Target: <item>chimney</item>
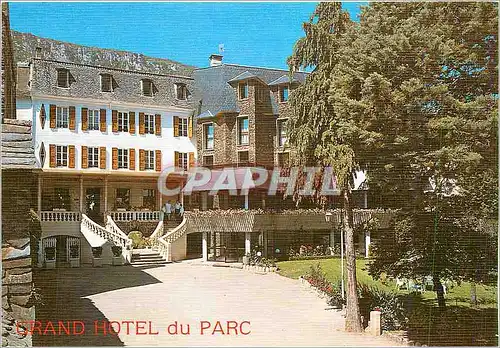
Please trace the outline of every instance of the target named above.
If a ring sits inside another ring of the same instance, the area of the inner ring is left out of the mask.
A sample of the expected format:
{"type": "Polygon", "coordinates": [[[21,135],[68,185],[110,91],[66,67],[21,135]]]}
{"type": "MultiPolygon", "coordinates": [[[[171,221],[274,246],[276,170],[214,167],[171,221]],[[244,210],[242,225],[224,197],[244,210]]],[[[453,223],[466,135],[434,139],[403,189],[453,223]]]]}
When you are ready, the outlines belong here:
{"type": "Polygon", "coordinates": [[[222,62],[223,56],[219,54],[212,54],[209,59],[210,67],[218,66],[222,65],[222,62]]]}

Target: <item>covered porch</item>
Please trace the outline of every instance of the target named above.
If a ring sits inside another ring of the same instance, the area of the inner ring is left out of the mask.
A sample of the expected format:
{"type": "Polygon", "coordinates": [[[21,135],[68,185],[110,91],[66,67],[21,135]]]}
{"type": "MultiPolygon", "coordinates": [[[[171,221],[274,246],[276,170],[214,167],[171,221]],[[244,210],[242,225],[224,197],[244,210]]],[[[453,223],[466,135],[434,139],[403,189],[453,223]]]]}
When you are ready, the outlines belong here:
{"type": "MultiPolygon", "coordinates": [[[[84,214],[97,223],[103,225],[108,214],[116,222],[142,221],[157,222],[161,219],[161,207],[167,200],[184,202],[183,193],[172,197],[162,195],[158,189],[158,175],[144,176],[104,174],[44,173],[38,177],[38,212],[42,222],[76,222],[81,220],[81,215],[84,214]]],[[[168,185],[177,185],[185,179],[181,178],[170,175],[168,185]]]]}

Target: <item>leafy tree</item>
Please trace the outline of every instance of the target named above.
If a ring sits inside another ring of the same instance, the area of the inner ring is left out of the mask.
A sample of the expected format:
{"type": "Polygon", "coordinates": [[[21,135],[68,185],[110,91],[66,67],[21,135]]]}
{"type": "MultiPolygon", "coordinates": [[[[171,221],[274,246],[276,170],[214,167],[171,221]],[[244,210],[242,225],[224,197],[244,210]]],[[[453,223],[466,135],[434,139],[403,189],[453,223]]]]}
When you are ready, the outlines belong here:
{"type": "Polygon", "coordinates": [[[339,3],[320,3],[304,28],[306,36],[298,41],[289,62],[292,72],[300,67],[313,69],[305,83],[292,93],[290,100],[294,113],[289,122],[290,142],[296,152],[295,161],[300,165],[322,164],[333,167],[344,201],[349,290],[346,329],[359,331],[357,299],[351,290],[355,289],[354,250],[352,237],[351,174],[356,169],[366,169],[370,190],[378,193],[384,206],[400,208],[401,212],[395,220],[394,229],[380,239],[384,244],[374,245],[375,261],[369,269],[375,275],[386,272],[394,276],[432,275],[440,306],[445,306],[440,278],[445,277],[460,279],[483,279],[497,267],[486,261],[475,271],[469,264],[481,261],[479,254],[485,251],[484,240],[495,239],[495,234],[486,222],[496,218],[498,197],[497,106],[498,94],[497,47],[498,29],[497,5],[492,3],[373,3],[362,9],[359,24],[351,22],[339,3]]]}
{"type": "MultiPolygon", "coordinates": [[[[336,131],[335,123],[341,125],[350,132],[349,120],[344,113],[337,112],[332,97],[336,77],[335,73],[343,55],[342,51],[348,44],[354,25],[346,12],[341,10],[341,3],[319,3],[309,22],[304,24],[305,37],[300,39],[296,44],[293,54],[289,59],[289,64],[292,70],[311,67],[315,70],[309,75],[305,84],[297,88],[292,95],[290,102],[294,110],[294,116],[289,120],[290,136],[290,143],[296,152],[295,160],[298,165],[320,165],[331,166],[337,177],[337,185],[341,188],[345,211],[343,228],[346,234],[347,286],[346,331],[362,331],[357,288],[351,189],[351,175],[355,168],[354,150],[344,138],[341,132],[336,131]]],[[[320,182],[316,180],[315,185],[319,186],[320,182]]]]}

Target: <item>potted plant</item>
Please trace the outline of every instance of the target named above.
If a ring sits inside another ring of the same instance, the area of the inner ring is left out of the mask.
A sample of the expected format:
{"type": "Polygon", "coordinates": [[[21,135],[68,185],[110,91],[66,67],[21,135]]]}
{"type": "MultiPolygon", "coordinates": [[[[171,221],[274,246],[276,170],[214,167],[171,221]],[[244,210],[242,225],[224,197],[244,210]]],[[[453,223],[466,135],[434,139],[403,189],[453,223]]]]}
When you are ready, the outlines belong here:
{"type": "Polygon", "coordinates": [[[56,264],[56,251],[55,247],[45,247],[45,264],[46,268],[50,269],[54,269],[56,264]]]}
{"type": "Polygon", "coordinates": [[[114,245],[111,248],[113,255],[112,264],[115,266],[119,265],[123,265],[122,256],[122,248],[123,247],[114,245]]]}
{"type": "Polygon", "coordinates": [[[70,248],[70,267],[80,267],[80,249],[78,245],[71,245],[70,248]]]}
{"type": "Polygon", "coordinates": [[[249,265],[250,261],[250,253],[248,253],[244,255],[242,259],[243,265],[249,265]]]}
{"type": "Polygon", "coordinates": [[[102,267],[102,247],[94,247],[92,248],[93,260],[93,266],[96,267],[102,267]]]}

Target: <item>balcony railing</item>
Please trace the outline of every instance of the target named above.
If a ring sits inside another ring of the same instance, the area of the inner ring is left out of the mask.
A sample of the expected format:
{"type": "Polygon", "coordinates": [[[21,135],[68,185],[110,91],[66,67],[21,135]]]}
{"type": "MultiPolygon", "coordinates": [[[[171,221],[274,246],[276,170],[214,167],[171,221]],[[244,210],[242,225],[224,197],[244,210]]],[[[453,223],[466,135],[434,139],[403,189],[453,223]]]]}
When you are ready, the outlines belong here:
{"type": "Polygon", "coordinates": [[[114,221],[158,221],[160,218],[160,211],[112,211],[108,213],[114,221]]]}
{"type": "Polygon", "coordinates": [[[41,211],[40,213],[40,217],[41,221],[60,222],[77,222],[81,220],[81,213],[76,211],[41,211]]]}

